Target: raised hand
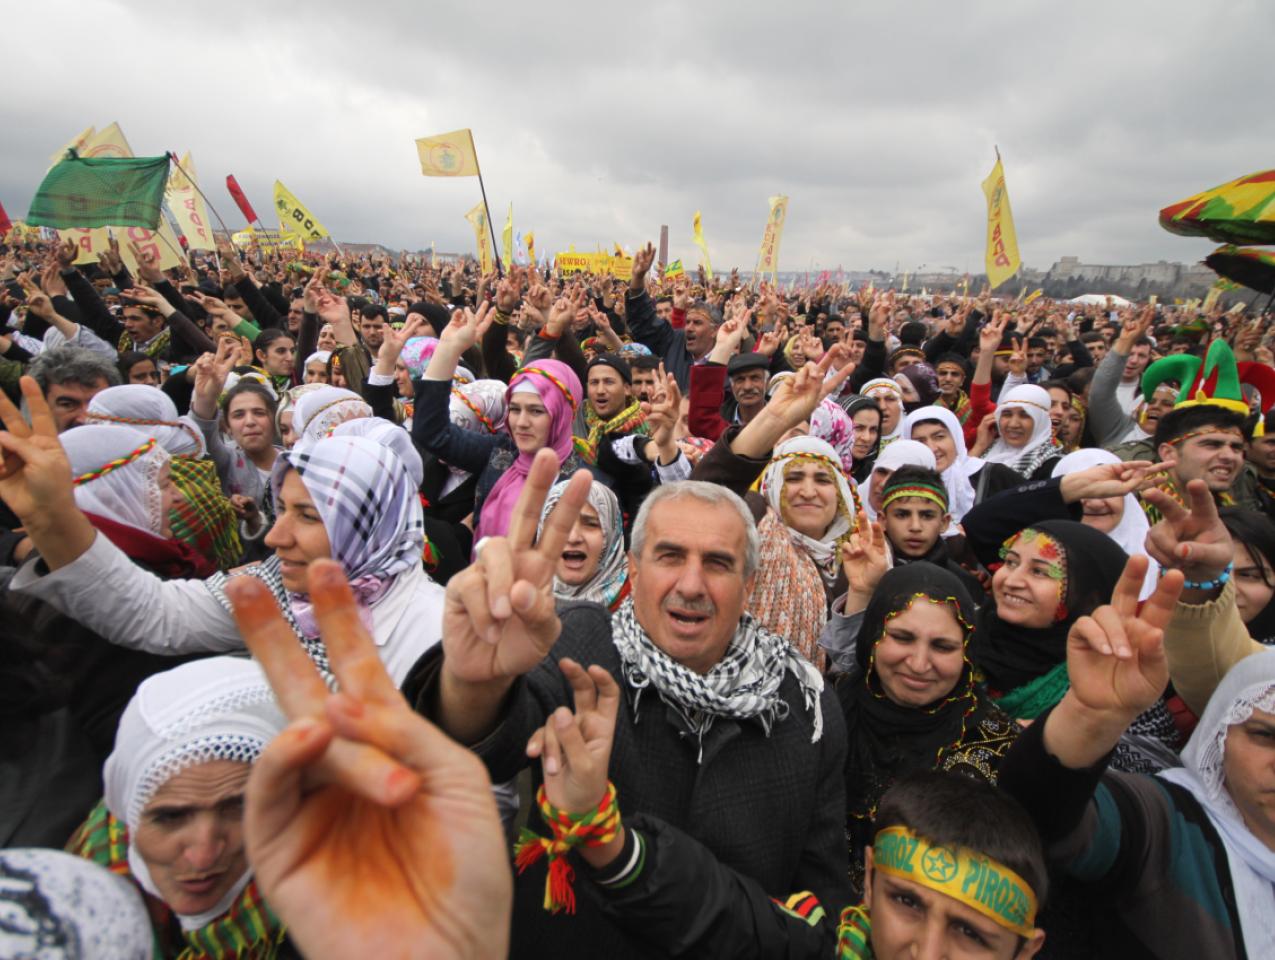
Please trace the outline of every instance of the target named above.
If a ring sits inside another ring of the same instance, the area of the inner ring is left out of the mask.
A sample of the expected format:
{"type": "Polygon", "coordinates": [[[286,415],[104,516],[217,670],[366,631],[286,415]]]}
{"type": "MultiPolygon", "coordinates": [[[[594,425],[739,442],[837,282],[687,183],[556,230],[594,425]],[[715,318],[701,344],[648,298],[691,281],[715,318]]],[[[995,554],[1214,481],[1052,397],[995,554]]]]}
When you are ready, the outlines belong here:
{"type": "Polygon", "coordinates": [[[1180,573],[1171,570],[1161,578],[1153,595],[1139,608],[1138,598],[1149,563],[1145,556],[1131,556],[1112,594],[1111,603],[1076,621],[1068,634],[1067,661],[1072,694],[1081,705],[1092,711],[1121,716],[1126,724],[1157,701],[1168,684],[1169,674],[1163,648],[1163,632],[1172,617],[1184,581],[1180,573]]]}
{"type": "Polygon", "coordinates": [[[857,518],[855,532],[841,545],[841,562],[850,589],[861,602],[856,609],[864,609],[880,580],[890,568],[890,555],[882,523],[869,521],[865,513],[861,512],[857,518]]]}
{"type": "Polygon", "coordinates": [[[542,761],[546,799],[557,808],[573,814],[583,813],[598,805],[606,793],[609,763],[620,700],[620,690],[615,680],[605,668],[595,665],[586,668],[569,658],[562,658],[558,666],[573,690],[574,713],[566,707],[558,707],[530,738],[526,750],[528,756],[542,761]]]}
{"type": "Polygon", "coordinates": [[[124,267],[117,238],[112,236],[108,238],[108,250],[101,252],[98,256],[100,265],[107,276],[113,276],[119,273],[124,267]]]}
{"type": "Polygon", "coordinates": [[[73,267],[79,255],[79,247],[74,239],[68,239],[54,245],[54,255],[61,269],[69,269],[73,267]]]}
{"type": "Polygon", "coordinates": [[[558,474],[558,460],[552,450],[543,449],[536,455],[513,512],[507,537],[484,538],[473,564],[448,581],[443,622],[444,672],[470,686],[511,680],[537,666],[557,639],[561,628],[555,609],[552,590],[553,574],[567,537],[588,495],[592,480],[586,471],[578,471],[546,521],[539,542],[534,541],[544,501],[558,474]]]}
{"type": "Polygon", "coordinates": [[[1063,476],[1060,485],[1060,491],[1064,502],[1073,503],[1080,500],[1113,498],[1136,492],[1156,482],[1156,475],[1176,465],[1174,461],[1155,463],[1151,461],[1130,461],[1113,464],[1100,464],[1063,476]]]}
{"type": "Polygon", "coordinates": [[[193,366],[193,382],[192,410],[202,419],[216,419],[219,400],[230,372],[236,364],[238,346],[233,338],[225,337],[218,341],[216,355],[207,353],[198,358],[193,366]]]}
{"type": "Polygon", "coordinates": [[[1011,373],[1021,378],[1026,376],[1027,368],[1026,337],[1016,336],[1013,339],[1013,349],[1008,358],[1008,366],[1011,373]]]}
{"type": "Polygon", "coordinates": [[[494,309],[492,303],[483,301],[476,312],[467,308],[454,310],[450,321],[439,334],[440,341],[455,349],[460,354],[477,343],[480,325],[494,309]]]}
{"type": "Polygon", "coordinates": [[[382,344],[378,351],[377,366],[384,373],[392,373],[395,364],[408,340],[421,335],[420,331],[427,321],[420,314],[412,314],[399,329],[387,326],[382,344]]]}
{"type": "Polygon", "coordinates": [[[150,285],[164,281],[165,277],[159,266],[159,257],[149,249],[143,250],[136,243],[130,242],[129,246],[138,268],[138,275],[150,285]]]}
{"type": "Polygon", "coordinates": [[[994,354],[1001,342],[1009,319],[1009,315],[998,310],[993,315],[991,319],[987,321],[979,331],[980,358],[983,352],[989,351],[994,354]]]}
{"type": "Polygon", "coordinates": [[[497,310],[503,314],[510,315],[517,305],[520,293],[518,282],[512,274],[500,280],[497,284],[494,300],[497,310]]]}
{"type": "Polygon", "coordinates": [[[285,622],[271,593],[256,577],[236,577],[227,589],[241,634],[267,676],[291,725],[270,743],[253,768],[245,796],[244,832],[247,851],[258,884],[303,954],[319,960],[357,956],[426,956],[452,959],[505,957],[513,891],[503,836],[487,773],[478,759],[412,710],[385,670],[338,563],[320,559],[309,568],[309,588],[321,634],[341,693],[331,693],[285,622]]]}
{"type": "Polygon", "coordinates": [[[658,450],[661,462],[667,465],[677,458],[677,449],[675,435],[681,412],[682,395],[674,376],[665,372],[664,364],[660,362],[650,402],[642,404],[651,431],[652,445],[658,450]]]}
{"type": "Polygon", "coordinates": [[[154,309],[159,310],[167,301],[157,292],[148,288],[132,287],[123,292],[124,296],[154,309]]]}
{"type": "Polygon", "coordinates": [[[5,430],[0,432],[0,448],[3,452],[3,466],[0,470],[0,497],[27,527],[65,510],[76,511],[70,464],[57,438],[57,427],[41,389],[32,377],[22,376],[19,386],[31,416],[30,425],[4,393],[0,390],[0,418],[5,430]]]}
{"type": "Polygon", "coordinates": [[[1180,504],[1163,490],[1147,489],[1141,496],[1160,511],[1163,519],[1152,527],[1146,539],[1146,551],[1165,569],[1181,569],[1193,582],[1213,580],[1224,571],[1233,560],[1233,545],[1229,533],[1219,517],[1215,501],[1205,482],[1199,479],[1188,482],[1186,491],[1189,507],[1180,504]]]}

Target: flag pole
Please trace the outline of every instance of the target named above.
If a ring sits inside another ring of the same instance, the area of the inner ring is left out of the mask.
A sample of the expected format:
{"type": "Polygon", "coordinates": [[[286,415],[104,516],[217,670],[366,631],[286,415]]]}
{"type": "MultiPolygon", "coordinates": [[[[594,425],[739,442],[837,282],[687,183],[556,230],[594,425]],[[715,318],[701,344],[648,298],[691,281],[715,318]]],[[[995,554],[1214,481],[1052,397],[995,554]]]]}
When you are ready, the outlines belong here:
{"type": "Polygon", "coordinates": [[[231,233],[207,196],[198,186],[194,179],[181,166],[175,153],[169,151],[168,156],[175,167],[182,172],[188,182],[192,187],[204,200],[210,211],[217,220],[228,241],[231,235],[231,233]]]}
{"type": "Polygon", "coordinates": [[[494,226],[491,216],[480,165],[477,154],[476,147],[473,142],[472,129],[469,134],[478,178],[486,217],[493,245],[492,255],[498,277],[503,276],[499,254],[499,248],[494,231],[494,226]]]}

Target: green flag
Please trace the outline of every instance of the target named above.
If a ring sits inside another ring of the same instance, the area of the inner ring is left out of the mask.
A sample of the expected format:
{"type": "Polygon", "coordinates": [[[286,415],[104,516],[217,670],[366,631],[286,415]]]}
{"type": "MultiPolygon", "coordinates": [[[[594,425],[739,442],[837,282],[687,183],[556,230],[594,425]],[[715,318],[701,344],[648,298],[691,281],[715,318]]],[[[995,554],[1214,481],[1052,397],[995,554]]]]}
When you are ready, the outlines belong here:
{"type": "Polygon", "coordinates": [[[60,228],[117,226],[138,226],[153,230],[158,229],[169,167],[169,156],[129,158],[83,158],[70,151],[67,157],[50,169],[35,195],[27,219],[29,224],[60,228]]]}

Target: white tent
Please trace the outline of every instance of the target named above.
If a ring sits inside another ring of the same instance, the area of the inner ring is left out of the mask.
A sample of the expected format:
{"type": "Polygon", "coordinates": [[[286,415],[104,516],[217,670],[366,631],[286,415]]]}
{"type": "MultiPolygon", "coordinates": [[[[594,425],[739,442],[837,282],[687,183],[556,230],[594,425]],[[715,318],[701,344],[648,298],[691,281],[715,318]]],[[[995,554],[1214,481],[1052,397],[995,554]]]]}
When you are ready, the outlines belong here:
{"type": "Polygon", "coordinates": [[[1073,298],[1068,302],[1076,304],[1093,305],[1105,305],[1109,299],[1114,306],[1123,307],[1132,305],[1132,301],[1116,295],[1108,295],[1091,293],[1073,298]]]}

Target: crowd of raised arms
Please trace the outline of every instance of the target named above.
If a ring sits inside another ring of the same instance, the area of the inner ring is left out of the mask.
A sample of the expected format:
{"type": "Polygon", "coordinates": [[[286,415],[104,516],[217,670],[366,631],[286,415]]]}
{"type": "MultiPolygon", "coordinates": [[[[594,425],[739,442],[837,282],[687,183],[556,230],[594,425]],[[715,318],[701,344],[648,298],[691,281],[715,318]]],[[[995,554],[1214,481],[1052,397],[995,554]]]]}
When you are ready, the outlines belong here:
{"type": "Polygon", "coordinates": [[[82,263],[75,243],[14,241],[0,248],[0,958],[334,958],[1275,958],[1275,385],[1269,312],[955,295],[665,274],[649,244],[636,250],[629,279],[524,266],[481,277],[473,260],[218,251],[166,272],[138,248],[82,263]]]}

